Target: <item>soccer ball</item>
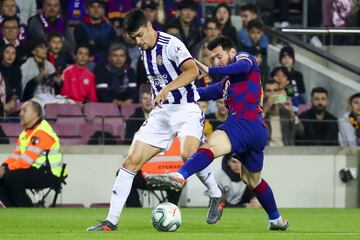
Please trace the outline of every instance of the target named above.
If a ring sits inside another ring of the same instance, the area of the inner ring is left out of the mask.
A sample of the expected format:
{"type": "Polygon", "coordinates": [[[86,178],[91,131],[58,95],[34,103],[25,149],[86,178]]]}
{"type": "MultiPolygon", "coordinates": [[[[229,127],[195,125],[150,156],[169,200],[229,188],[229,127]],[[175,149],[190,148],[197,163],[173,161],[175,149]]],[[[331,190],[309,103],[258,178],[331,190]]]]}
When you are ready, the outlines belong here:
{"type": "Polygon", "coordinates": [[[156,229],[159,231],[170,231],[168,232],[176,231],[180,226],[182,221],[180,209],[175,205],[169,202],[165,202],[158,205],[153,209],[152,214],[151,220],[154,227],[156,229]]]}

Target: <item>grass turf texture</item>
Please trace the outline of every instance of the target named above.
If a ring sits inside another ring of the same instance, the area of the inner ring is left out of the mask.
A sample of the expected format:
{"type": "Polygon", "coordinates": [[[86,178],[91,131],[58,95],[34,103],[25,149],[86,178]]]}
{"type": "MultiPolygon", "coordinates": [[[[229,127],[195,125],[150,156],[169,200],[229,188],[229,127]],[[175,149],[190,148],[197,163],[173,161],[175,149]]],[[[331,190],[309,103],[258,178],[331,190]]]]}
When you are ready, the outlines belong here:
{"type": "Polygon", "coordinates": [[[138,239],[145,240],[152,239],[156,240],[199,239],[213,240],[258,239],[264,240],[269,239],[312,239],[323,240],[360,239],[360,209],[281,209],[281,213],[290,221],[290,228],[285,232],[271,232],[267,230],[266,215],[262,209],[225,209],[221,221],[214,225],[208,225],[205,220],[207,208],[182,208],[183,223],[178,231],[173,233],[159,232],[152,227],[150,220],[151,209],[128,209],[124,210],[120,223],[120,228],[115,232],[86,232],[85,229],[89,226],[95,224],[97,219],[103,219],[107,213],[107,209],[0,209],[0,240],[10,240],[15,239],[28,240],[45,240],[69,239],[73,240],[102,239],[138,239]]]}

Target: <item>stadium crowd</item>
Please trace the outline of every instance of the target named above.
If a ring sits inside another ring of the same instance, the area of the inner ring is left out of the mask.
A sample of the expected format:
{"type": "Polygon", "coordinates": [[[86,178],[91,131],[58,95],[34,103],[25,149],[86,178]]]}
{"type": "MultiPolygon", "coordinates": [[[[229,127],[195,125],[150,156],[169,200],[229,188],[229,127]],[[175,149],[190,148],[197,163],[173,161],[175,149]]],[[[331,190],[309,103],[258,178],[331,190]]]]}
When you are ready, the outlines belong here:
{"type": "MultiPolygon", "coordinates": [[[[269,40],[264,31],[264,25],[287,27],[301,18],[302,0],[238,1],[236,7],[221,3],[211,9],[212,13],[204,14],[199,1],[185,0],[45,0],[0,0],[0,11],[1,15],[0,22],[1,33],[0,44],[0,84],[1,108],[0,112],[3,122],[17,116],[20,103],[34,98],[44,106],[49,103],[77,103],[83,106],[90,102],[113,103],[121,109],[138,107],[126,125],[125,142],[129,142],[142,119],[147,117],[152,106],[149,95],[143,93],[149,89],[146,73],[139,50],[135,42],[122,32],[122,21],[127,11],[134,7],[141,8],[156,29],[174,35],[183,41],[194,57],[207,65],[212,65],[207,43],[221,34],[228,36],[234,41],[239,51],[247,51],[254,55],[261,69],[264,89],[264,114],[268,128],[269,146],[300,145],[360,145],[360,93],[351,96],[349,102],[350,110],[337,122],[337,118],[326,110],[330,102],[328,90],[320,86],[307,92],[302,73],[296,70],[294,49],[290,46],[282,47],[279,56],[279,65],[271,70],[268,64],[268,51],[269,40]],[[240,15],[242,20],[241,27],[230,19],[234,12],[240,15]]],[[[339,0],[309,1],[309,26],[331,26],[344,27],[359,26],[360,1],[339,0]]],[[[205,132],[208,136],[227,116],[227,110],[222,99],[214,103],[201,103],[208,112],[205,132]]],[[[196,82],[196,86],[206,86],[220,80],[206,77],[196,82]]],[[[7,134],[0,132],[5,140],[7,134]]]]}

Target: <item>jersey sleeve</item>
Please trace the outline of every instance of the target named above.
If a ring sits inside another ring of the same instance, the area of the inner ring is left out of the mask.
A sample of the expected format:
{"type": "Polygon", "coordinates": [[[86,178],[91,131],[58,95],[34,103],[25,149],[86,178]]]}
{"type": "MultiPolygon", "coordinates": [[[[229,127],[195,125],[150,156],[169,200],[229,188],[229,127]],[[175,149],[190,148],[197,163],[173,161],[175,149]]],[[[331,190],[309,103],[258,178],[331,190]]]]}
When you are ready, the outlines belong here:
{"type": "Polygon", "coordinates": [[[215,84],[205,87],[197,88],[198,94],[199,92],[200,97],[199,101],[204,101],[215,100],[219,99],[223,97],[222,92],[222,87],[223,81],[222,81],[215,84]]]}
{"type": "Polygon", "coordinates": [[[253,59],[249,54],[245,53],[241,53],[235,56],[235,62],[225,66],[215,67],[209,67],[209,74],[210,76],[219,75],[233,75],[250,72],[249,71],[253,68],[252,67],[255,63],[253,59]]]}
{"type": "Polygon", "coordinates": [[[193,59],[192,55],[190,53],[183,42],[178,39],[174,37],[170,40],[168,47],[167,45],[167,51],[168,57],[172,62],[173,60],[178,68],[181,66],[182,63],[189,59],[193,59]]]}

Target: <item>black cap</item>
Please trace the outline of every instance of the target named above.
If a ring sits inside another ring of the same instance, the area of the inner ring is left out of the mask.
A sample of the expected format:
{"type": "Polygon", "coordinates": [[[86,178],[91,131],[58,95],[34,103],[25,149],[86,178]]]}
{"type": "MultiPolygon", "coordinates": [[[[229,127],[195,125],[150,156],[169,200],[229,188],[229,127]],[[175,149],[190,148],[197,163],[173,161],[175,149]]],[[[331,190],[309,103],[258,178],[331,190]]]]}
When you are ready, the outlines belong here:
{"type": "Polygon", "coordinates": [[[151,0],[142,0],[141,3],[141,9],[145,9],[148,8],[153,9],[157,9],[157,3],[151,0]]]}
{"type": "Polygon", "coordinates": [[[196,5],[194,1],[192,0],[185,0],[181,1],[178,5],[178,8],[179,10],[187,8],[190,9],[196,10],[196,5]]]}

